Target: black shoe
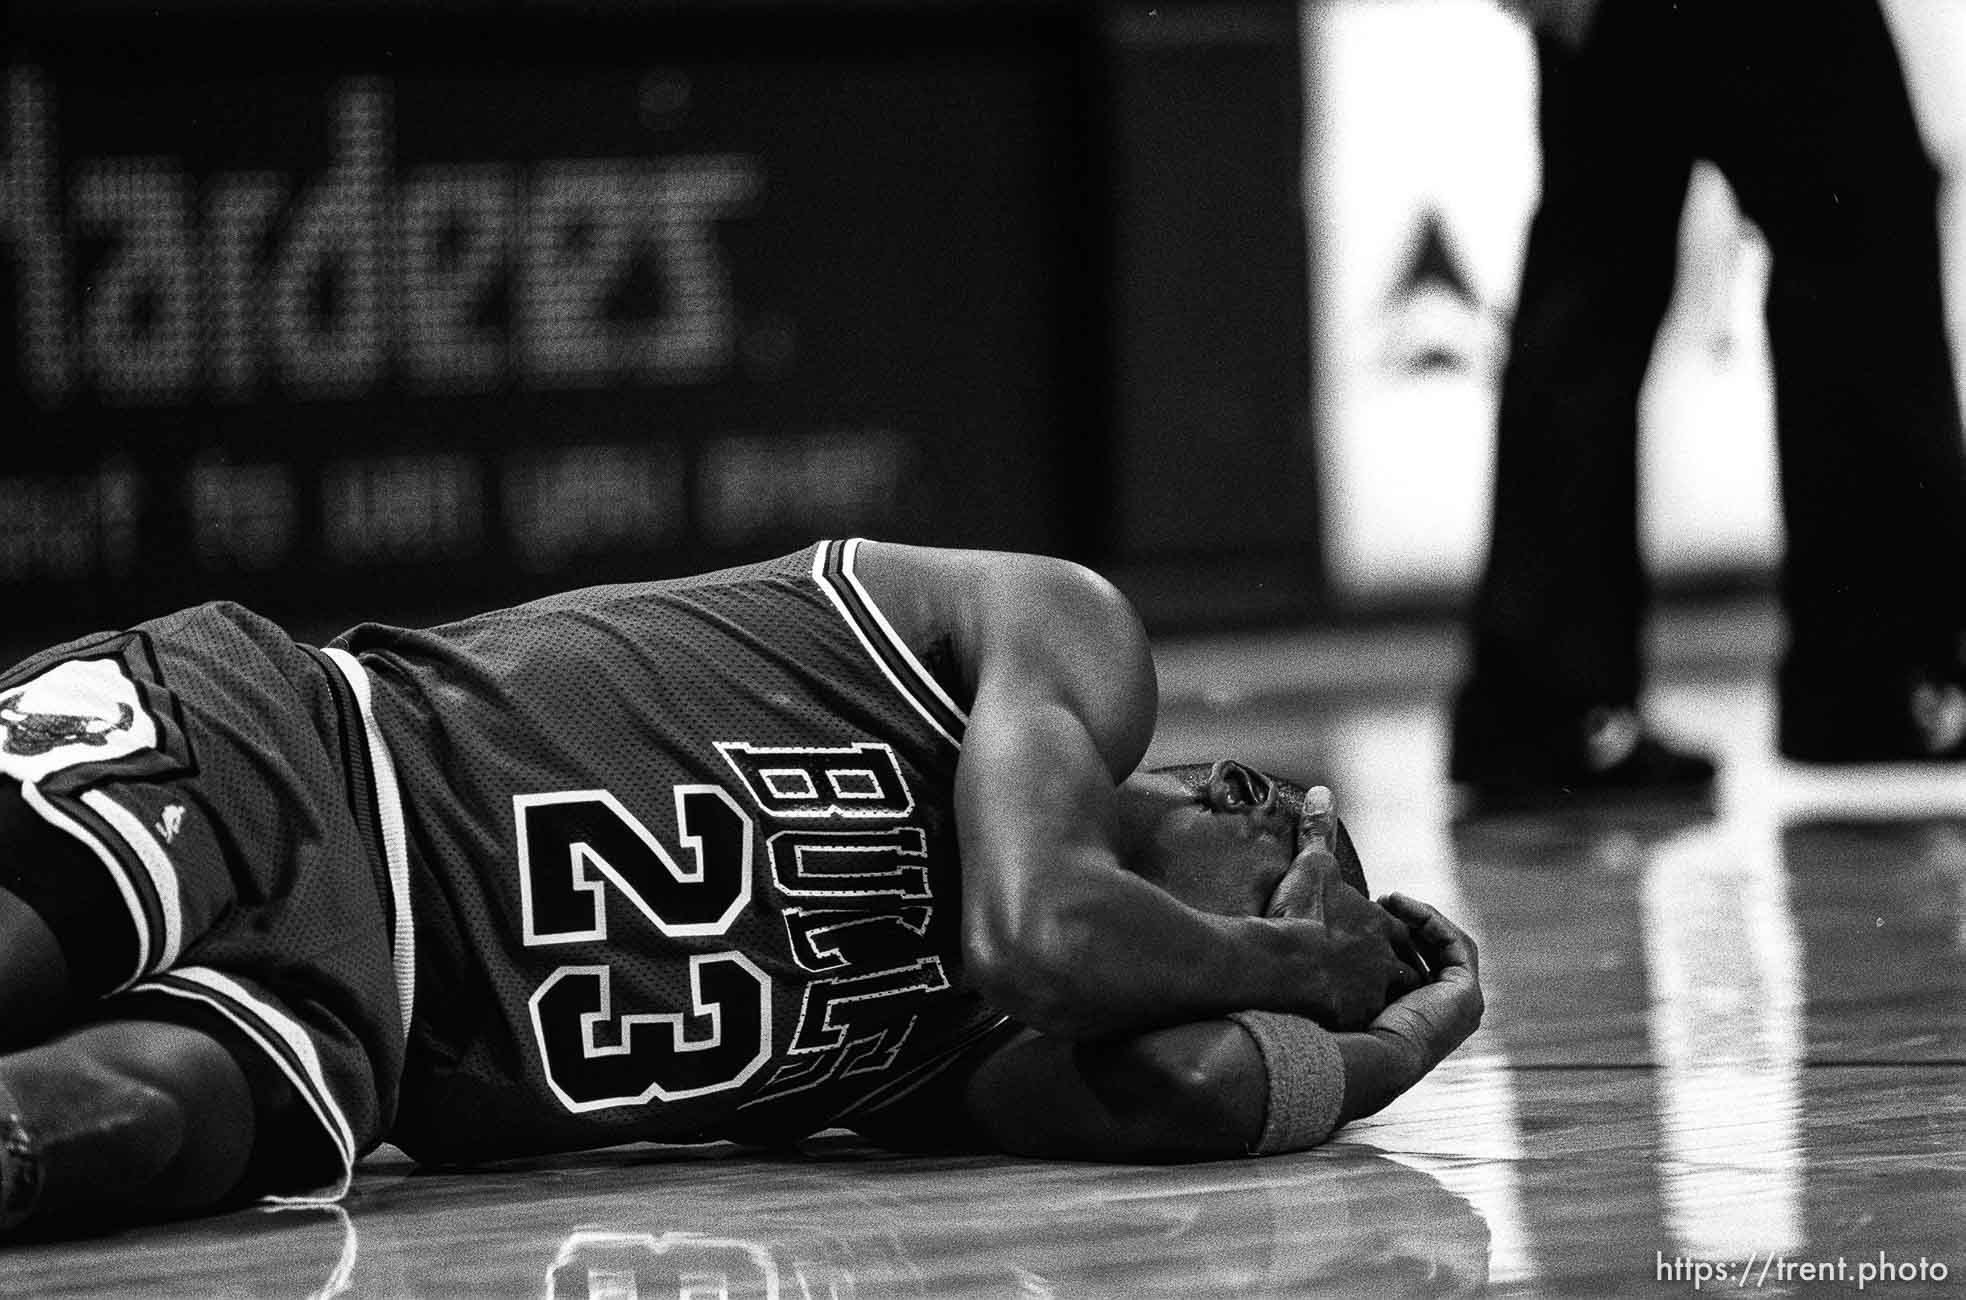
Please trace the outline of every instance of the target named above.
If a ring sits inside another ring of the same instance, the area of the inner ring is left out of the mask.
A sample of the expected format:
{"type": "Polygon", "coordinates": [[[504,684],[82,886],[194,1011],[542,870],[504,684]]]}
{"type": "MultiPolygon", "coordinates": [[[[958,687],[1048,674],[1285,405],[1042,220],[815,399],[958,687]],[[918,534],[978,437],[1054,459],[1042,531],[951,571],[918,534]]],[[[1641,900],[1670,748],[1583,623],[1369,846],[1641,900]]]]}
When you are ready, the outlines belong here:
{"type": "Polygon", "coordinates": [[[1515,813],[1668,806],[1702,810],[1710,805],[1716,768],[1708,757],[1674,748],[1646,730],[1635,710],[1627,707],[1599,707],[1579,716],[1515,728],[1503,741],[1473,734],[1473,714],[1465,709],[1457,713],[1449,775],[1461,788],[1461,816],[1471,818],[1515,813]]]}
{"type": "Polygon", "coordinates": [[[1782,755],[1797,762],[1823,764],[1954,762],[1966,760],[1966,669],[1910,670],[1869,687],[1853,681],[1805,683],[1791,674],[1784,674],[1777,744],[1782,755]]]}

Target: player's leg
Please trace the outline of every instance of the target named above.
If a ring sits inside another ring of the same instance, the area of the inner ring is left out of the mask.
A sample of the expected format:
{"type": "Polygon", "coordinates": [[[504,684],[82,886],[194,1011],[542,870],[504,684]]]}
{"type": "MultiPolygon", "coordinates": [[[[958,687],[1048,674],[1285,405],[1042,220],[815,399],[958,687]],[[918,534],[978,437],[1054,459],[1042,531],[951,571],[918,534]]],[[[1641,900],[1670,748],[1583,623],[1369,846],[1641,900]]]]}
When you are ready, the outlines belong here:
{"type": "Polygon", "coordinates": [[[15,789],[0,790],[0,1235],[27,1223],[86,1226],[187,1211],[214,1204],[239,1185],[254,1145],[256,1091],[267,1115],[290,1102],[268,1071],[255,1072],[251,1085],[239,1059],[212,1034],[184,1024],[134,1019],[80,1023],[116,981],[103,962],[104,934],[129,925],[103,873],[81,848],[45,839],[15,789]]]}
{"type": "MultiPolygon", "coordinates": [[[[0,884],[0,1051],[8,1051],[39,1041],[73,1014],[76,1002],[65,958],[55,936],[38,913],[10,890],[0,884]]],[[[5,879],[6,865],[0,862],[0,881],[5,879]]]]}
{"type": "Polygon", "coordinates": [[[235,1192],[245,1181],[260,1121],[287,1101],[278,1095],[255,1097],[255,1083],[235,1054],[211,1032],[169,1021],[123,1020],[88,1024],[0,1060],[0,1233],[27,1225],[84,1231],[135,1218],[166,1217],[213,1207],[235,1192]]]}
{"type": "Polygon", "coordinates": [[[83,1013],[87,1006],[131,978],[136,937],[129,910],[100,859],[77,838],[54,829],[31,808],[20,784],[0,777],[0,1052],[32,1045],[83,1013]]]}
{"type": "Polygon", "coordinates": [[[128,931],[129,923],[98,863],[78,844],[49,837],[15,787],[0,789],[0,1054],[0,1234],[27,1224],[98,1223],[191,1210],[213,1204],[239,1184],[254,1140],[254,1101],[241,1065],[221,1043],[202,1030],[164,1021],[122,1020],[80,1024],[116,982],[103,959],[108,934],[128,931]]]}
{"type": "Polygon", "coordinates": [[[21,1117],[21,1149],[38,1152],[53,1213],[84,1228],[113,1211],[146,1217],[222,1204],[229,1195],[332,1193],[392,1115],[404,1035],[388,905],[408,867],[385,875],[383,849],[357,814],[373,795],[347,756],[365,750],[355,706],[340,699],[337,671],[267,621],[233,605],[204,605],[41,656],[6,674],[9,716],[0,720],[0,886],[23,906],[7,910],[27,944],[0,947],[0,1008],[22,1018],[0,1041],[0,1087],[21,1117]]]}

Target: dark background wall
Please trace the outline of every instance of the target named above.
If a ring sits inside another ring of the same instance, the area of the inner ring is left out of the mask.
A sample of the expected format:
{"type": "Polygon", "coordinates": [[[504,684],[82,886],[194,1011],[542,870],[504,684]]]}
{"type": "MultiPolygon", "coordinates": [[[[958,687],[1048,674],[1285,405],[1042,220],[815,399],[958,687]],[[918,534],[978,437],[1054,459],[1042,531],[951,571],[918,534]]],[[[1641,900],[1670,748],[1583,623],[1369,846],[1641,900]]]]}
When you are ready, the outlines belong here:
{"type": "Polygon", "coordinates": [[[0,199],[0,325],[8,344],[0,402],[0,596],[13,649],[212,597],[238,598],[315,635],[365,616],[419,620],[567,586],[733,563],[842,533],[1067,554],[1113,572],[1160,628],[1316,613],[1320,587],[1306,405],[1306,290],[1299,186],[1303,83],[1292,5],[199,3],[142,4],[10,4],[0,199]]]}

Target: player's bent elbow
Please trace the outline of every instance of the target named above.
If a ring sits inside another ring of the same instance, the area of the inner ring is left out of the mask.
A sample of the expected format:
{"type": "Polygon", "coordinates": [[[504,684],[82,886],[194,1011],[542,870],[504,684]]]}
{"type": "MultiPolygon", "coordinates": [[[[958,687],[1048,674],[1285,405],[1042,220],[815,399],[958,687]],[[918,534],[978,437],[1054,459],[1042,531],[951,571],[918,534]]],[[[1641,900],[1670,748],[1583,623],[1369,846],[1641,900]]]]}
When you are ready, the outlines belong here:
{"type": "Polygon", "coordinates": [[[1136,1037],[1108,1050],[1094,1044],[1081,1045],[1082,1054],[1104,1054],[1108,1060],[1088,1067],[1088,1076],[1112,1098],[1116,1116],[1120,1121],[1116,1157],[1141,1162],[1186,1162],[1242,1156],[1252,1151],[1262,1128],[1266,1093],[1261,1064],[1247,1048],[1247,1038],[1231,1024],[1217,1021],[1172,1028],[1136,1037]]]}
{"type": "Polygon", "coordinates": [[[972,1101],[981,1098],[980,1125],[998,1148],[1010,1154],[1040,1158],[1135,1163],[1184,1163],[1248,1155],[1261,1131],[1265,1094],[1259,1063],[1245,1050],[1241,1033],[1226,1022],[1204,1022],[1127,1038],[1070,1042],[1039,1037],[992,1063],[982,1089],[972,1091],[972,1101]]]}

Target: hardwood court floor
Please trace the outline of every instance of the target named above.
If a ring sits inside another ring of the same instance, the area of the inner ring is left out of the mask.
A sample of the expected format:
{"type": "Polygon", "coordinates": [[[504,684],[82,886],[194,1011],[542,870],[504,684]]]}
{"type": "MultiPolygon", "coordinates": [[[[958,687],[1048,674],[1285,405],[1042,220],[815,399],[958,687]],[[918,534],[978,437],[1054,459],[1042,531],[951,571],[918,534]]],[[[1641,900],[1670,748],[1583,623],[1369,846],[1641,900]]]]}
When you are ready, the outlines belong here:
{"type": "Polygon", "coordinates": [[[1155,760],[1233,754],[1332,784],[1378,890],[1399,888],[1441,904],[1480,936],[1490,1011],[1483,1031],[1415,1091],[1315,1153],[1165,1169],[889,1156],[837,1134],[790,1158],[714,1148],[620,1150],[462,1174],[422,1174],[388,1147],[367,1161],[344,1208],[264,1212],[0,1253],[0,1293],[30,1296],[505,1296],[873,1300],[886,1297],[1597,1296],[1692,1294],[1966,1296],[1966,770],[1890,779],[1790,772],[1773,760],[1764,655],[1721,653],[1668,662],[1656,706],[1667,727],[1724,755],[1727,773],[1714,816],[1535,818],[1456,828],[1442,777],[1442,702],[1454,646],[1442,637],[1256,640],[1175,647],[1164,658],[1165,720],[1155,760]]]}

